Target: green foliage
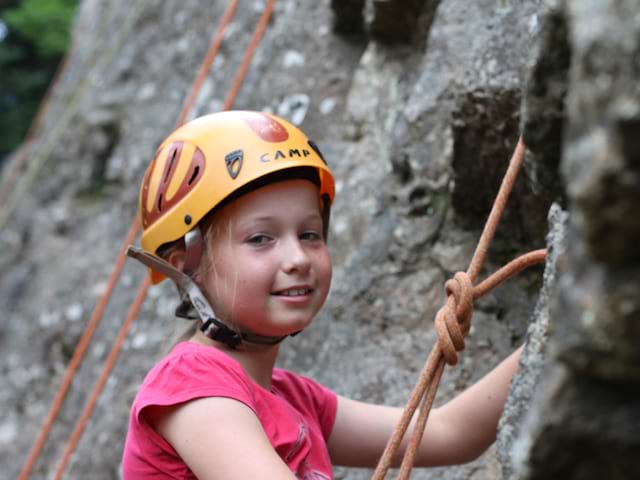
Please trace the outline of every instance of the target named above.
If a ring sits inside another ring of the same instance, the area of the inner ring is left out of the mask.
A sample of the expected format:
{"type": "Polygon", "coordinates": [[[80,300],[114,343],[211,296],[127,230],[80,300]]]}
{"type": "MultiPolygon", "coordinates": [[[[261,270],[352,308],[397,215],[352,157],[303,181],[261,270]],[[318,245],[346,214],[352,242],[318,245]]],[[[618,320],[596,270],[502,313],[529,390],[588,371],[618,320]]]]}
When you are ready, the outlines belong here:
{"type": "Polygon", "coordinates": [[[0,160],[17,147],[24,137],[41,100],[69,43],[69,35],[78,0],[15,0],[8,5],[5,3],[0,9],[0,18],[9,32],[0,43],[0,130],[0,160]]]}
{"type": "Polygon", "coordinates": [[[11,32],[15,32],[24,40],[33,46],[37,55],[44,59],[60,57],[65,51],[68,45],[70,28],[77,4],[77,0],[22,0],[18,6],[7,10],[2,16],[3,20],[11,32]]]}

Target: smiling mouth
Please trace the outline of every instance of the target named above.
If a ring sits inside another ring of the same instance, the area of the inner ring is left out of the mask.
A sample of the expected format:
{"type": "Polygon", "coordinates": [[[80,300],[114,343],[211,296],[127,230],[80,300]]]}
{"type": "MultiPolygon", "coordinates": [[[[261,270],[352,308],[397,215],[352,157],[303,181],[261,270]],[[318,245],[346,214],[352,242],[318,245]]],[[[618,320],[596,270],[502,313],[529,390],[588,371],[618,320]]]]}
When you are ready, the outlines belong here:
{"type": "Polygon", "coordinates": [[[309,288],[294,288],[280,291],[273,293],[273,295],[282,296],[293,297],[297,297],[309,295],[313,290],[309,288]]]}

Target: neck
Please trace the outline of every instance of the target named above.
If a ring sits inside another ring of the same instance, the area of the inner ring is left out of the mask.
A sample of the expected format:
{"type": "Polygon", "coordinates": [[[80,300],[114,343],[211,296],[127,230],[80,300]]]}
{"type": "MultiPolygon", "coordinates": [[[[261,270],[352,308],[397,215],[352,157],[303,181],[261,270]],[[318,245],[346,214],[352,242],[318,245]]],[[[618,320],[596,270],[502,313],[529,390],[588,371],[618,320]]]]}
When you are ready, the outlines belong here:
{"type": "Polygon", "coordinates": [[[270,346],[253,344],[243,344],[237,349],[233,349],[226,345],[215,341],[209,338],[198,330],[190,340],[192,342],[207,346],[217,348],[236,360],[250,377],[259,385],[268,390],[271,388],[271,382],[273,371],[279,350],[279,344],[270,346]]]}

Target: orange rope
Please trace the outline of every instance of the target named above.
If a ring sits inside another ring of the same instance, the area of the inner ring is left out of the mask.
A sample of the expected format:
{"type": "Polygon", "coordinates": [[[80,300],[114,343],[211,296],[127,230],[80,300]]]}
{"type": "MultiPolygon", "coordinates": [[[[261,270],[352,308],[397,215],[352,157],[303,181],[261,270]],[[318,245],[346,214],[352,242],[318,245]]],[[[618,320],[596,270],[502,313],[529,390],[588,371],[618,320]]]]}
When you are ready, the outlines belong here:
{"type": "Polygon", "coordinates": [[[546,249],[539,249],[523,255],[513,260],[508,264],[477,285],[473,287],[473,291],[474,299],[482,297],[491,290],[512,276],[528,268],[533,265],[545,262],[546,249]]]}
{"type": "MultiPolygon", "coordinates": [[[[433,348],[401,420],[386,448],[373,478],[381,478],[385,476],[419,402],[421,409],[411,442],[403,460],[399,478],[409,478],[415,454],[420,442],[444,367],[444,363],[454,364],[458,361],[456,352],[464,349],[464,335],[468,334],[473,299],[478,298],[512,275],[533,264],[544,260],[545,251],[541,250],[522,256],[500,270],[476,287],[470,286],[481,268],[492,238],[521,164],[524,146],[520,140],[506,174],[488,220],[466,274],[459,272],[454,278],[458,283],[447,281],[447,301],[436,318],[439,341],[433,348]]],[[[81,359],[86,351],[90,339],[104,311],[126,258],[123,249],[110,278],[107,290],[96,306],[86,330],[77,347],[48,417],[19,478],[26,479],[40,452],[81,359]]],[[[76,425],[55,473],[56,480],[61,478],[86,426],[101,392],[114,366],[133,321],[137,316],[151,283],[147,276],[140,287],[96,385],[84,410],[76,425]]],[[[229,109],[236,98],[256,48],[271,16],[275,0],[271,0],[266,5],[223,106],[223,110],[229,109]]],[[[220,46],[222,34],[218,31],[201,66],[191,91],[184,104],[177,123],[182,124],[191,110],[203,81],[220,46]]],[[[222,19],[220,29],[224,28],[236,9],[237,0],[229,5],[222,19]]],[[[134,219],[124,246],[134,242],[128,237],[137,235],[139,223],[134,219]]]]}
{"type": "MultiPolygon", "coordinates": [[[[130,227],[105,290],[95,306],[91,317],[77,346],[67,369],[61,385],[58,389],[49,412],[32,447],[19,476],[19,480],[27,480],[43,448],[54,422],[58,415],[70,386],[87,349],[94,332],[101,320],[107,305],[112,295],[127,257],[126,252],[127,247],[134,242],[140,226],[137,214],[130,227]]],[[[238,0],[232,0],[221,20],[203,63],[212,63],[215,55],[211,55],[211,50],[215,49],[215,54],[219,49],[219,41],[235,10],[238,0]]],[[[201,72],[209,69],[201,66],[193,86],[189,95],[183,104],[182,111],[177,123],[177,127],[183,121],[193,104],[203,80],[201,72]]],[[[114,349],[120,350],[118,346],[114,345],[114,349]]]]}
{"type": "Polygon", "coordinates": [[[246,74],[254,53],[263,35],[267,25],[271,17],[276,0],[269,0],[265,6],[265,8],[257,24],[256,28],[245,53],[238,70],[222,106],[222,110],[227,110],[231,108],[236,98],[246,74]]]}
{"type": "MultiPolygon", "coordinates": [[[[150,279],[146,276],[138,291],[136,298],[122,327],[115,343],[108,357],[100,377],[93,390],[82,414],[75,425],[74,430],[56,470],[54,479],[59,480],[62,476],[86,426],[90,418],[94,408],[120,352],[132,322],[137,316],[150,284],[150,279]]],[[[232,90],[227,96],[225,103],[229,108],[234,101],[248,67],[247,59],[251,59],[272,13],[275,0],[271,0],[267,5],[260,18],[255,32],[236,75],[232,90]]],[[[184,120],[197,97],[197,90],[193,88],[185,102],[179,119],[177,123],[178,127],[184,120]]],[[[220,22],[219,29],[224,29],[232,16],[237,0],[231,0],[235,3],[230,4],[220,22]]],[[[222,32],[214,37],[210,49],[219,49],[219,43],[215,40],[222,37],[222,32]]],[[[200,72],[208,70],[201,66],[194,84],[198,82],[198,89],[203,81],[200,72]]],[[[209,51],[202,63],[213,63],[213,57],[209,51]]],[[[138,225],[137,220],[133,222],[138,225]]]]}
{"type": "Polygon", "coordinates": [[[131,306],[125,321],[121,327],[112,349],[109,354],[104,367],[84,409],[76,424],[73,432],[54,474],[54,480],[60,480],[72,455],[89,420],[99,397],[105,385],[116,362],[122,347],[127,338],[129,330],[138,313],[145,298],[150,285],[150,277],[147,275],[139,289],[134,301],[131,306]]]}
{"type": "Polygon", "coordinates": [[[521,138],[520,138],[511,159],[486,223],[475,251],[472,257],[467,273],[472,281],[475,280],[484,262],[489,247],[499,222],[520,169],[524,158],[525,147],[521,138]]]}
{"type": "Polygon", "coordinates": [[[126,249],[135,240],[138,229],[138,222],[136,221],[131,226],[123,243],[114,268],[109,278],[105,291],[97,303],[78,343],[67,368],[62,382],[55,395],[52,405],[19,475],[19,480],[26,480],[41,452],[48,435],[59,412],[77,370],[88,348],[91,339],[105,311],[110,295],[116,284],[126,260],[126,249]]]}
{"type": "Polygon", "coordinates": [[[445,304],[436,315],[435,323],[438,341],[432,349],[398,424],[387,445],[372,476],[372,480],[381,480],[385,478],[393,462],[416,409],[420,406],[420,411],[410,441],[403,458],[397,478],[404,480],[409,478],[443,371],[445,364],[455,365],[457,361],[457,352],[464,350],[464,338],[469,332],[474,301],[507,279],[530,266],[544,262],[546,250],[537,250],[521,256],[500,269],[488,278],[476,286],[472,284],[481,269],[489,247],[522,163],[525,147],[521,139],[516,148],[469,266],[467,272],[458,272],[445,285],[447,296],[445,304]]]}
{"type": "Polygon", "coordinates": [[[34,138],[39,133],[43,118],[49,107],[51,98],[63,74],[66,70],[73,51],[73,46],[65,55],[57,67],[53,78],[41,102],[36,115],[29,128],[23,142],[23,147],[18,151],[18,156],[11,166],[11,171],[8,171],[4,180],[0,189],[0,205],[4,204],[10,196],[13,191],[19,176],[23,170],[26,163],[30,157],[28,153],[34,138]]]}
{"type": "Polygon", "coordinates": [[[217,30],[197,74],[196,78],[193,83],[189,94],[185,100],[178,118],[176,126],[180,126],[185,123],[189,114],[192,110],[202,85],[207,76],[215,58],[221,46],[224,35],[224,31],[234,14],[239,0],[231,0],[221,19],[217,30]]]}

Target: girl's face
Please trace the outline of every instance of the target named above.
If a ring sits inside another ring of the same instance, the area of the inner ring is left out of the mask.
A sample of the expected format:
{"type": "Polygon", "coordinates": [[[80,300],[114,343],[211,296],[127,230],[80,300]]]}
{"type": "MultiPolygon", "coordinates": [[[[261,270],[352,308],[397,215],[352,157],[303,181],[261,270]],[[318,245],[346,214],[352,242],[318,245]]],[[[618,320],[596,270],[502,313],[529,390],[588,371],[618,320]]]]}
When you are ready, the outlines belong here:
{"type": "Polygon", "coordinates": [[[208,269],[203,277],[204,285],[217,316],[234,328],[266,336],[282,336],[301,330],[309,324],[326,299],[331,282],[331,261],[323,236],[323,224],[319,204],[319,193],[317,187],[307,180],[288,180],[265,186],[242,196],[223,208],[214,218],[208,269]]]}

